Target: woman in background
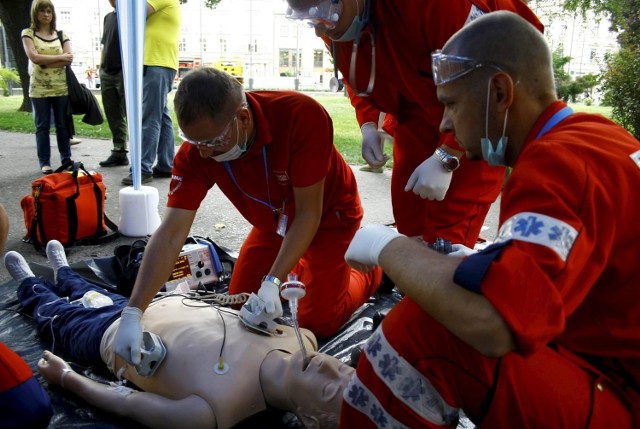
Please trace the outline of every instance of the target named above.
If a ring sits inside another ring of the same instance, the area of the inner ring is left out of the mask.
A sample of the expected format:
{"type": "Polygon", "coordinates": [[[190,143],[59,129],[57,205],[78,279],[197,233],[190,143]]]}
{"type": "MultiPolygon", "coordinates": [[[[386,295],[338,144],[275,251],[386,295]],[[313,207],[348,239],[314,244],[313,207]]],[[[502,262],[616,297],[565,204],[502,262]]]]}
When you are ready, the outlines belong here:
{"type": "Polygon", "coordinates": [[[71,64],[73,59],[71,43],[65,33],[59,38],[56,29],[56,18],[55,9],[50,0],[34,0],[31,9],[31,26],[23,30],[21,35],[25,52],[29,59],[33,64],[29,88],[29,94],[32,104],[36,136],[37,151],[40,169],[43,174],[48,174],[52,172],[50,157],[51,156],[49,130],[51,125],[50,120],[52,110],[56,129],[56,137],[62,165],[71,161],[70,133],[66,124],[66,115],[68,100],[68,89],[66,79],[65,67],[71,64]]]}

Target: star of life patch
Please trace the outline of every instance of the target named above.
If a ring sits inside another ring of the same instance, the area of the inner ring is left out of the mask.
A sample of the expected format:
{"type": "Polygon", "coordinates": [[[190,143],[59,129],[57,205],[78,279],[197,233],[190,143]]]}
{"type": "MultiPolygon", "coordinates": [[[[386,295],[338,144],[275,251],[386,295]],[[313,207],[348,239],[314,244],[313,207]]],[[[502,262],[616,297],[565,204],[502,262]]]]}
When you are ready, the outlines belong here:
{"type": "Polygon", "coordinates": [[[511,217],[500,227],[497,238],[494,242],[498,243],[513,239],[538,244],[546,247],[557,253],[564,262],[566,260],[574,244],[578,234],[577,230],[570,225],[564,222],[549,216],[532,212],[522,212],[511,217]]]}
{"type": "MultiPolygon", "coordinates": [[[[384,382],[397,399],[422,418],[437,425],[449,425],[458,420],[459,409],[450,406],[433,386],[430,381],[400,355],[387,340],[381,328],[378,328],[365,344],[364,351],[367,358],[379,379],[384,382]]],[[[379,427],[403,427],[383,407],[376,398],[355,376],[343,395],[347,402],[367,416],[379,427]]]]}
{"type": "Polygon", "coordinates": [[[639,169],[640,167],[640,150],[630,154],[630,158],[635,162],[639,169]]]}

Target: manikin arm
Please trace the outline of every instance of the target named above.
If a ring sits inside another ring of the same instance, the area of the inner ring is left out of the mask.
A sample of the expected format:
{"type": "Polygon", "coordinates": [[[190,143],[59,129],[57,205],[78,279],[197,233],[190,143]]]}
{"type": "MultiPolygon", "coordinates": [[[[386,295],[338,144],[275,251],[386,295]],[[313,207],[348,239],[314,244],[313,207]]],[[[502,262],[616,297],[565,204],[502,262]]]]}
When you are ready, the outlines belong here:
{"type": "Polygon", "coordinates": [[[65,361],[46,350],[38,363],[38,370],[49,384],[60,384],[65,388],[99,408],[117,415],[127,417],[152,428],[169,428],[184,427],[209,429],[216,428],[217,424],[213,411],[207,402],[197,395],[191,395],[185,398],[176,400],[148,392],[132,391],[132,393],[120,393],[110,386],[92,380],[72,371],[64,372],[69,368],[65,361]]]}

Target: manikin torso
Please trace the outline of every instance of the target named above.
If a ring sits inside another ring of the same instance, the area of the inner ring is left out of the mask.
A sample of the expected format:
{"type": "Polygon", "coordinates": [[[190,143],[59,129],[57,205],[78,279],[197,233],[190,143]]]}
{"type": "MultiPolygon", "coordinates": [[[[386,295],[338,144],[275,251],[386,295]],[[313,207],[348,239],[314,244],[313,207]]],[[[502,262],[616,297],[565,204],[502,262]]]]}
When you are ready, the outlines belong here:
{"type": "MultiPolygon", "coordinates": [[[[132,366],[123,375],[142,390],[159,394],[172,399],[180,399],[194,394],[201,397],[210,404],[216,418],[218,428],[228,428],[266,408],[259,377],[260,367],[267,354],[275,348],[293,353],[300,349],[294,331],[291,327],[281,326],[284,335],[270,336],[249,332],[233,311],[225,307],[219,311],[211,306],[188,300],[183,303],[182,297],[170,297],[151,304],[145,312],[142,321],[143,329],[160,336],[167,350],[164,361],[152,377],[139,377],[132,366]],[[222,355],[228,370],[224,375],[215,373],[224,339],[222,355]],[[201,306],[197,308],[186,305],[201,306]]],[[[123,363],[118,356],[115,369],[112,362],[113,357],[112,344],[119,321],[116,321],[107,331],[103,337],[101,348],[103,359],[115,374],[123,363]]],[[[303,335],[307,350],[314,350],[314,345],[303,335]]]]}

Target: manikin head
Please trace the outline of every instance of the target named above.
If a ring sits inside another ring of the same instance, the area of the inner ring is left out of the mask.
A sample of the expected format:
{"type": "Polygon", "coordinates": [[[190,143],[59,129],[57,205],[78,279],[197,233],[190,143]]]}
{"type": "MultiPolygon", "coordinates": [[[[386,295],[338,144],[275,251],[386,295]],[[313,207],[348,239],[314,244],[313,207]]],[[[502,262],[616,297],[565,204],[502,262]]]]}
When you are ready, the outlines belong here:
{"type": "Polygon", "coordinates": [[[355,18],[362,15],[364,11],[365,2],[371,0],[287,0],[289,7],[287,11],[287,17],[293,20],[306,22],[310,26],[314,27],[317,36],[326,36],[333,40],[339,40],[352,26],[355,18]]]}
{"type": "Polygon", "coordinates": [[[543,110],[556,99],[550,51],[543,36],[533,25],[512,12],[500,11],[481,16],[454,34],[441,50],[432,54],[433,79],[437,87],[438,98],[445,107],[440,127],[441,132],[453,132],[457,142],[464,148],[469,159],[483,159],[481,140],[495,142],[502,139],[505,143],[504,159],[507,165],[513,165],[530,128],[543,110]]]}
{"type": "Polygon", "coordinates": [[[304,368],[302,352],[297,352],[291,356],[282,376],[284,387],[289,400],[293,406],[293,411],[307,428],[337,428],[339,424],[339,418],[342,401],[343,393],[355,370],[334,357],[324,354],[312,354],[308,365],[304,368]]]}
{"type": "Polygon", "coordinates": [[[199,68],[191,71],[183,78],[178,87],[174,100],[175,109],[180,129],[181,138],[197,147],[202,157],[212,157],[219,161],[236,159],[235,158],[225,159],[226,154],[236,153],[237,157],[241,156],[246,149],[254,128],[251,116],[242,86],[237,80],[226,72],[211,68],[199,68]]]}

